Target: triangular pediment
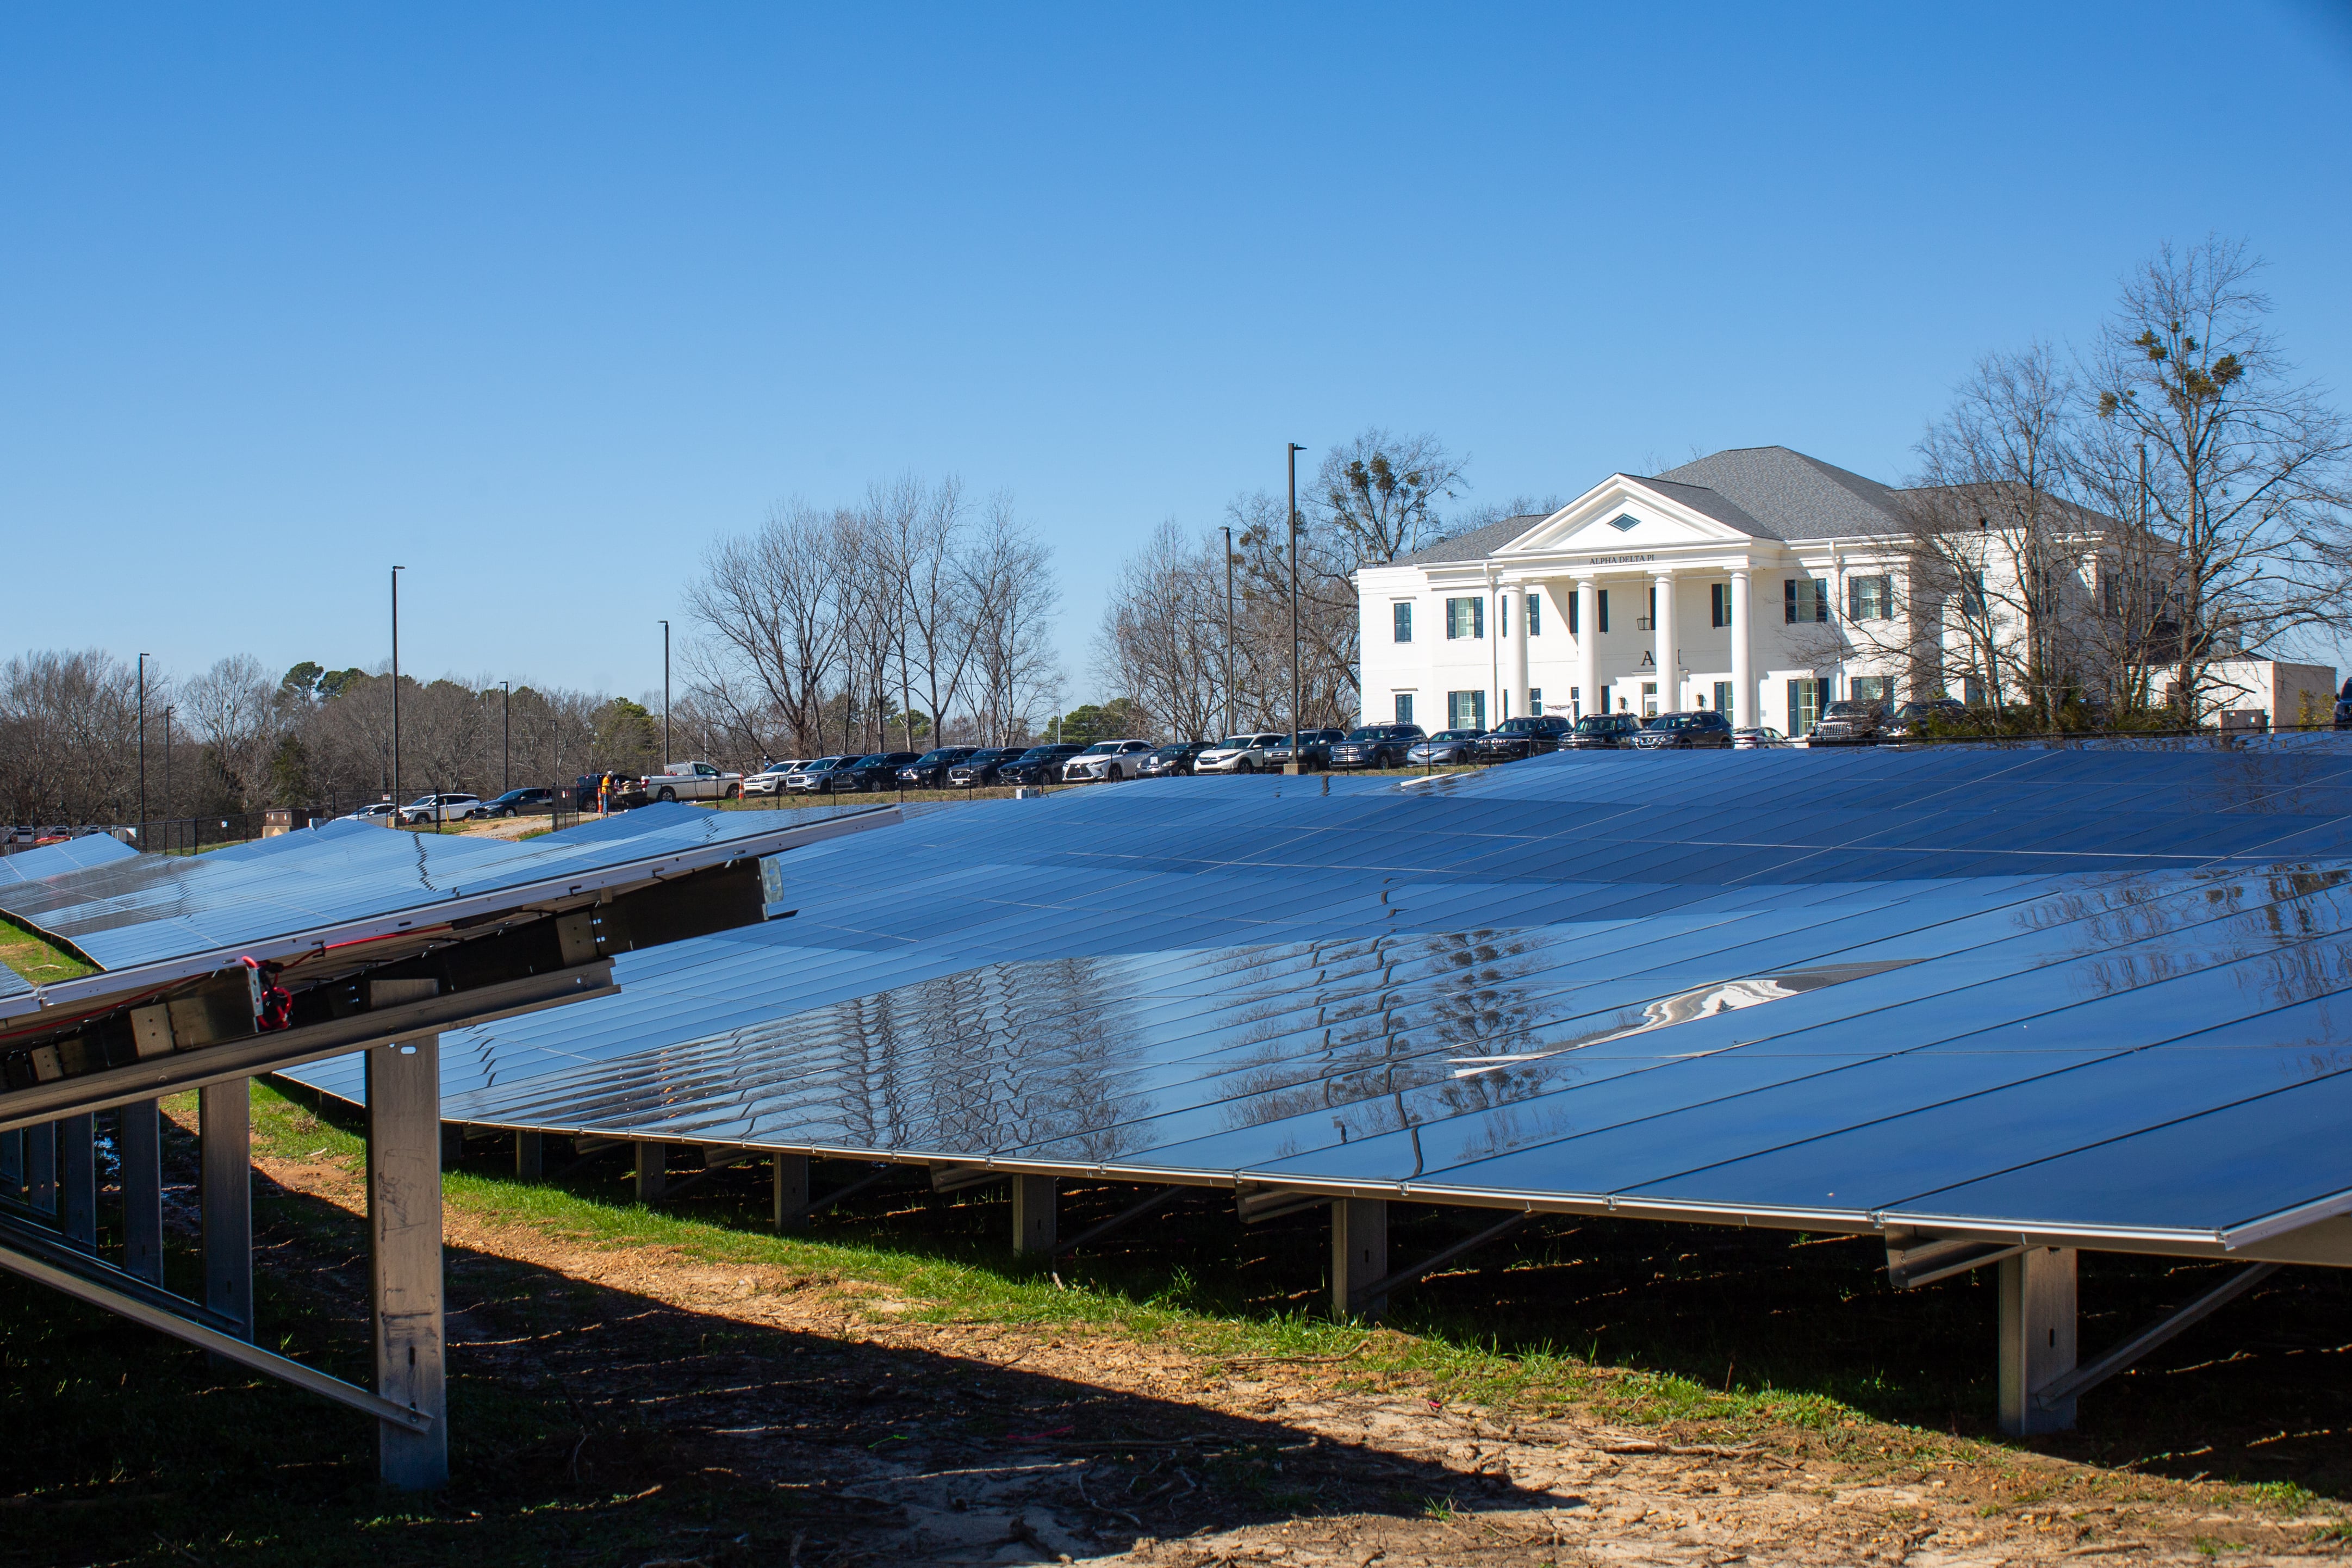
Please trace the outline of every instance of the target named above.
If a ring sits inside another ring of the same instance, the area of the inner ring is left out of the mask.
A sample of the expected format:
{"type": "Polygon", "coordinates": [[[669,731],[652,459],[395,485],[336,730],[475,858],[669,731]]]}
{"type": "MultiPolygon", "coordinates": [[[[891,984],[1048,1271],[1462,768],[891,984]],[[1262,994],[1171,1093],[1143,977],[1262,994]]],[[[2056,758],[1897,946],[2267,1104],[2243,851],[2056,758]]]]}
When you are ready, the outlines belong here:
{"type": "Polygon", "coordinates": [[[1622,473],[1614,475],[1496,550],[1496,556],[1624,553],[1699,545],[1746,543],[1753,535],[1622,473]]]}

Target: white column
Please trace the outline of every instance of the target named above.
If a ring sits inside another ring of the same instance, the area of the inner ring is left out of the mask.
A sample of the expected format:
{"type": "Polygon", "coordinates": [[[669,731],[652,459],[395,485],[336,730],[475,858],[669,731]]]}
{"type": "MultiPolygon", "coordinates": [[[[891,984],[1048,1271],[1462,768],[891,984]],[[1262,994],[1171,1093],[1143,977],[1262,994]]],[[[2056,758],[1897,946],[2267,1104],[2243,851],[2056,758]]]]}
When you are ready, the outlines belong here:
{"type": "Polygon", "coordinates": [[[1596,581],[1590,576],[1577,578],[1579,687],[1583,713],[1590,715],[1607,710],[1601,693],[1598,630],[1598,599],[1596,581]]]}
{"type": "Polygon", "coordinates": [[[1730,637],[1735,713],[1733,722],[1737,729],[1758,725],[1758,695],[1753,670],[1751,643],[1753,619],[1751,612],[1749,576],[1746,569],[1734,569],[1731,574],[1730,637]]]}
{"type": "Polygon", "coordinates": [[[1660,711],[1671,711],[1680,708],[1674,595],[1675,581],[1671,571],[1654,574],[1656,609],[1654,629],[1655,645],[1654,660],[1658,670],[1660,711]]]}
{"type": "Polygon", "coordinates": [[[1510,695],[1508,708],[1511,718],[1524,716],[1530,713],[1527,613],[1528,584],[1509,584],[1504,586],[1503,599],[1509,607],[1509,633],[1507,675],[1510,695]]]}

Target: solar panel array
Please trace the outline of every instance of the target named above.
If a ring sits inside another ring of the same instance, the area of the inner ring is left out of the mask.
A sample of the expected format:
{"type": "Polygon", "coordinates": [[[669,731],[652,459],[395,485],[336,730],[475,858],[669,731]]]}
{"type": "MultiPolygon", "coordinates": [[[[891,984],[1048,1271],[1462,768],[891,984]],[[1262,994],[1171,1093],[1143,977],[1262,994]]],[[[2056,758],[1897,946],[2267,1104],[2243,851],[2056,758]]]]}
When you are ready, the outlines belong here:
{"type": "Polygon", "coordinates": [[[373,824],[342,821],[194,856],[124,855],[73,875],[0,884],[0,911],[72,943],[102,969],[114,970],[416,909],[655,857],[676,849],[698,849],[772,832],[799,819],[771,812],[717,812],[683,805],[658,805],[520,842],[470,836],[399,832],[373,824]]]}
{"type": "MultiPolygon", "coordinates": [[[[1168,780],[972,806],[797,853],[772,867],[771,922],[623,958],[617,996],[452,1034],[444,1040],[445,1116],[501,1125],[1181,1180],[1248,1182],[1789,1224],[1952,1223],[2155,1240],[2243,1240],[2347,1205],[2352,1151],[2334,1131],[2352,1110],[2352,1051],[2342,1045],[2352,969],[2352,751],[2320,738],[2226,751],[2187,747],[1565,755],[1423,783],[1281,778],[1168,780]]],[[[358,1068],[327,1061],[298,1076],[356,1100],[358,1068]]]]}

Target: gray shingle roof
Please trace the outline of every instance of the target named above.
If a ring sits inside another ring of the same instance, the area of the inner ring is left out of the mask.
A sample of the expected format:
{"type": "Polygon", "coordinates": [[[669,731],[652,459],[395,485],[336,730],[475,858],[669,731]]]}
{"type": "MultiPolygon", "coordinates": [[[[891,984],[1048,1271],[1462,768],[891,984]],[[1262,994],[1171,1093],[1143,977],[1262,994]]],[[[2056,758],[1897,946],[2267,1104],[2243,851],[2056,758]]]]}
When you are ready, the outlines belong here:
{"type": "Polygon", "coordinates": [[[1900,532],[1904,527],[1893,490],[1883,484],[1782,447],[1727,449],[1667,471],[1657,479],[1710,490],[1726,499],[1762,527],[1746,530],[1780,540],[1848,537],[1900,532]]]}
{"type": "Polygon", "coordinates": [[[1550,514],[1538,513],[1506,518],[1399,558],[1392,564],[1414,564],[1418,565],[1482,560],[1550,514]]]}

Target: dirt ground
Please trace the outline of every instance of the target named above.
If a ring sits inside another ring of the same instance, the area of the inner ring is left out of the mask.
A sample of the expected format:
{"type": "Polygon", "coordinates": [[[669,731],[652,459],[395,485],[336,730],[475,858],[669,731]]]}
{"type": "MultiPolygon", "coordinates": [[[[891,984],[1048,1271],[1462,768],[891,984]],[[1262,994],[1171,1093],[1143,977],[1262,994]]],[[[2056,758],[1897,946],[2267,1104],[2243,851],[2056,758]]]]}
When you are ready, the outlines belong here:
{"type": "MultiPolygon", "coordinates": [[[[1864,1450],[1793,1427],[1727,1445],[1666,1431],[1547,1421],[1433,1399],[1410,1377],[1361,1375],[1347,1355],[1217,1363],[1112,1331],[912,1321],[887,1288],[801,1278],[785,1269],[716,1267],[663,1248],[614,1249],[453,1211],[448,1227],[451,1355],[457,1375],[522,1389],[561,1384],[577,1416],[578,1433],[520,1461],[599,1492],[662,1486],[793,1493],[803,1506],[789,1541],[713,1529],[643,1565],[1077,1563],[1369,1564],[1632,1563],[1966,1564],[2067,1560],[2264,1563],[2345,1553],[2335,1514],[2299,1518],[2227,1500],[2241,1491],[2092,1467],[2021,1450],[1864,1450]]],[[[278,1238],[263,1265],[325,1295],[362,1331],[364,1256],[278,1238]]],[[[340,1163],[263,1159],[257,1171],[292,1194],[358,1215],[359,1177],[340,1163]]]]}

